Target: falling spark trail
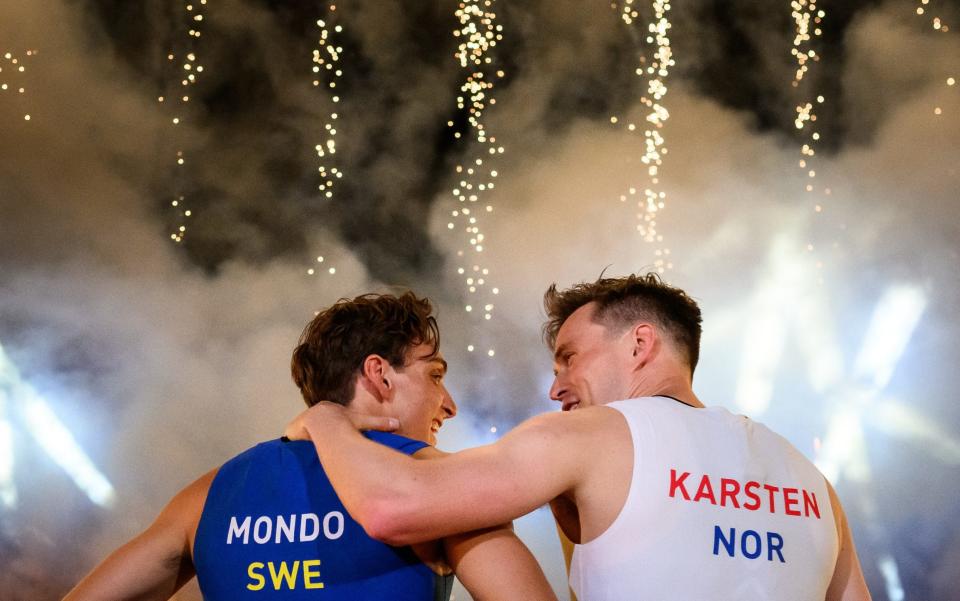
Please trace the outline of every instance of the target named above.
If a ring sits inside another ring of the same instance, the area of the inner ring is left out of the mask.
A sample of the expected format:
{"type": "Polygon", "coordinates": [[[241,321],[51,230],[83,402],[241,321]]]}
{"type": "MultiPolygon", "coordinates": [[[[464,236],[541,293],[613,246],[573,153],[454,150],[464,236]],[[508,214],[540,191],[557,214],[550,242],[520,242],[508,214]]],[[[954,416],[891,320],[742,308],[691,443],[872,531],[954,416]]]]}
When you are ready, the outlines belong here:
{"type": "MultiPolygon", "coordinates": [[[[933,14],[931,17],[931,25],[934,30],[942,33],[946,33],[950,31],[950,27],[944,23],[942,19],[939,15],[933,14]]],[[[916,14],[920,16],[927,14],[928,10],[933,11],[929,9],[930,0],[919,0],[916,10],[916,14]]]]}
{"type": "MultiPolygon", "coordinates": [[[[821,58],[812,46],[814,38],[822,36],[822,22],[826,15],[825,11],[817,8],[816,0],[791,0],[791,14],[795,23],[795,33],[791,53],[797,64],[791,87],[799,88],[805,76],[810,70],[812,62],[819,62],[821,58]]],[[[810,181],[805,186],[806,192],[813,192],[815,188],[812,180],[816,177],[813,158],[816,154],[816,146],[822,137],[814,126],[818,118],[814,107],[825,102],[825,97],[819,93],[815,98],[802,100],[796,107],[794,125],[798,131],[807,130],[801,150],[801,158],[798,163],[800,169],[805,171],[810,181]]],[[[822,213],[823,205],[818,203],[813,206],[816,213],[822,213]]],[[[824,190],[825,194],[829,194],[829,190],[824,190]]]]}
{"type": "MultiPolygon", "coordinates": [[[[669,36],[670,22],[667,16],[671,4],[663,0],[653,0],[651,5],[654,15],[652,22],[648,24],[643,43],[653,48],[653,56],[649,59],[641,50],[635,74],[646,81],[646,91],[640,102],[648,109],[643,130],[644,150],[641,160],[646,167],[649,184],[643,189],[643,198],[637,200],[638,218],[637,230],[644,241],[655,244],[655,268],[660,274],[673,267],[669,260],[670,250],[663,245],[663,237],[658,231],[657,217],[666,205],[666,193],[660,187],[660,168],[668,151],[661,131],[670,114],[662,102],[668,91],[665,82],[674,63],[669,36]]],[[[619,10],[620,18],[628,27],[635,44],[638,48],[642,46],[633,24],[640,17],[633,0],[625,0],[619,10]]],[[[626,192],[620,195],[620,202],[626,202],[628,198],[637,196],[639,186],[630,186],[626,192]]],[[[638,130],[637,123],[624,123],[626,130],[632,133],[638,130]]],[[[610,123],[617,124],[620,120],[614,115],[610,123]]],[[[618,5],[612,4],[615,11],[618,5]]]]}
{"type": "MultiPolygon", "coordinates": [[[[184,120],[190,99],[190,88],[197,83],[199,76],[204,70],[204,66],[198,62],[197,55],[201,32],[200,28],[204,18],[203,10],[208,0],[185,0],[184,6],[185,12],[183,16],[187,23],[187,40],[183,43],[179,59],[175,48],[171,49],[166,58],[173,65],[181,65],[175,69],[180,85],[168,85],[167,95],[158,96],[158,102],[173,104],[171,122],[176,132],[184,120]]],[[[175,243],[180,243],[184,240],[187,229],[187,221],[192,215],[192,211],[188,206],[183,181],[183,173],[186,162],[185,152],[178,142],[176,153],[176,191],[170,205],[174,208],[176,223],[170,237],[175,243]]],[[[175,132],[174,139],[179,140],[175,132]]]]}
{"type": "MultiPolygon", "coordinates": [[[[475,153],[468,162],[456,166],[456,184],[451,191],[458,204],[451,212],[452,220],[447,223],[448,230],[456,230],[458,220],[470,244],[470,250],[460,248],[457,252],[458,274],[464,277],[469,299],[464,308],[466,312],[483,317],[486,322],[491,319],[495,308],[493,297],[499,294],[499,289],[489,284],[490,269],[482,263],[481,257],[485,244],[485,236],[481,229],[481,222],[485,214],[493,213],[493,206],[488,203],[481,205],[481,199],[489,191],[494,189],[498,172],[492,165],[497,157],[504,153],[504,149],[486,129],[484,114],[488,107],[496,103],[493,93],[496,79],[504,78],[504,71],[495,68],[490,52],[502,38],[502,26],[496,23],[496,14],[493,8],[495,0],[466,0],[459,4],[455,14],[461,26],[453,33],[459,42],[456,58],[467,74],[457,99],[458,109],[465,112],[469,132],[473,135],[470,148],[475,153]]],[[[454,131],[454,138],[461,139],[466,132],[454,131]]],[[[495,350],[491,348],[486,351],[488,357],[495,356],[495,350]]],[[[466,349],[473,353],[475,346],[471,344],[466,349]]],[[[449,121],[448,126],[453,127],[455,122],[449,121]]]]}
{"type": "MultiPolygon", "coordinates": [[[[18,79],[24,78],[27,71],[24,58],[12,52],[6,51],[0,58],[0,92],[1,98],[14,96],[13,100],[20,104],[24,104],[27,87],[26,83],[16,83],[18,79]]],[[[21,115],[23,120],[29,122],[33,118],[31,112],[25,112],[21,115]]],[[[38,54],[36,50],[27,50],[24,55],[30,59],[38,54]]]]}
{"type": "MultiPolygon", "coordinates": [[[[828,186],[818,192],[815,185],[815,179],[817,175],[817,148],[822,136],[815,125],[818,119],[816,107],[826,102],[823,94],[813,94],[809,81],[803,86],[802,99],[796,107],[794,125],[798,131],[804,132],[798,166],[808,180],[803,189],[809,194],[818,193],[823,197],[812,202],[813,214],[823,217],[827,204],[824,199],[832,193],[828,186]]],[[[811,68],[811,64],[820,61],[821,57],[813,47],[814,40],[822,35],[822,24],[827,12],[817,8],[817,0],[790,0],[791,14],[795,24],[794,36],[791,53],[796,63],[796,68],[791,85],[795,90],[801,90],[801,84],[811,68]]],[[[817,246],[809,239],[806,246],[808,252],[815,252],[817,246]]],[[[819,271],[823,266],[823,260],[817,260],[816,266],[819,271]]],[[[822,275],[817,274],[817,282],[823,284],[822,275]]]]}
{"type": "MultiPolygon", "coordinates": [[[[337,105],[340,101],[339,92],[337,88],[342,73],[340,62],[343,49],[336,41],[338,34],[342,33],[342,26],[336,23],[336,4],[329,4],[326,18],[316,20],[320,31],[317,47],[313,51],[313,62],[312,71],[314,75],[313,87],[321,87],[324,82],[331,95],[332,104],[337,105]]],[[[321,181],[318,188],[326,199],[333,199],[336,180],[342,178],[342,173],[337,167],[329,166],[327,162],[333,162],[333,156],[336,152],[337,120],[339,116],[335,105],[324,124],[325,139],[314,147],[321,161],[318,170],[321,181]]]]}
{"type": "MultiPolygon", "coordinates": [[[[338,85],[343,74],[341,66],[343,48],[337,41],[344,28],[339,23],[336,3],[329,3],[325,17],[318,19],[316,23],[320,31],[317,44],[312,53],[312,86],[329,90],[332,108],[323,124],[324,132],[324,139],[314,147],[320,161],[318,168],[319,179],[318,189],[325,201],[333,201],[336,184],[343,176],[343,171],[333,164],[337,149],[337,142],[340,98],[338,85]]],[[[322,271],[329,275],[336,275],[336,268],[331,266],[321,269],[319,265],[325,263],[325,258],[321,255],[316,257],[316,265],[306,268],[307,275],[312,276],[322,271]]]]}

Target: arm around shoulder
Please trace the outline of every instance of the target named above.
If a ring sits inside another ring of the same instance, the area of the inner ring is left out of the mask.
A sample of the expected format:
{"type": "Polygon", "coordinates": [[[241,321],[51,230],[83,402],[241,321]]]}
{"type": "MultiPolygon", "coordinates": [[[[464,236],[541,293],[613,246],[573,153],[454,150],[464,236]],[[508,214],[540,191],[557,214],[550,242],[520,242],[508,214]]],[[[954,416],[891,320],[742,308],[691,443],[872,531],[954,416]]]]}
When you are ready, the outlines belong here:
{"type": "MultiPolygon", "coordinates": [[[[348,509],[372,537],[396,545],[410,544],[505,523],[538,508],[572,487],[583,472],[579,463],[583,456],[574,434],[570,434],[571,416],[548,414],[527,420],[496,443],[463,451],[427,461],[419,461],[390,452],[358,436],[353,448],[321,449],[321,459],[326,467],[336,453],[342,453],[342,469],[328,469],[327,473],[348,509]],[[364,464],[365,470],[346,469],[355,464],[364,464]],[[352,508],[344,497],[352,497],[356,502],[352,508]]],[[[327,441],[326,446],[331,447],[340,442],[327,441]]],[[[323,443],[313,438],[319,449],[323,443]]]]}
{"type": "Polygon", "coordinates": [[[216,470],[206,474],[188,486],[174,497],[145,531],[115,551],[91,572],[65,597],[64,601],[122,601],[131,599],[144,600],[167,600],[194,575],[190,544],[211,482],[215,474],[216,470]]]}

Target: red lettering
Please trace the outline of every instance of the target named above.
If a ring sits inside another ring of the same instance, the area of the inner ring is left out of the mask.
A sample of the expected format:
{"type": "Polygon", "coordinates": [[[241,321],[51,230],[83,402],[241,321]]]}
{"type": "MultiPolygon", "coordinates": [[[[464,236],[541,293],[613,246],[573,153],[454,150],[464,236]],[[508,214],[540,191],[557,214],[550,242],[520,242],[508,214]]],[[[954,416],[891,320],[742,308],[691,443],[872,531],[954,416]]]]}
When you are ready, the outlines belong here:
{"type": "Polygon", "coordinates": [[[740,489],[739,482],[733,479],[721,478],[721,497],[720,506],[726,506],[726,499],[730,497],[733,507],[740,508],[740,506],[736,496],[740,489]]]}
{"type": "Polygon", "coordinates": [[[693,499],[694,502],[699,502],[701,498],[709,498],[710,503],[716,506],[716,500],[710,480],[708,475],[704,474],[702,478],[696,494],[693,499]]]}
{"type": "Polygon", "coordinates": [[[753,511],[757,510],[760,506],[761,502],[759,497],[754,491],[759,488],[760,484],[755,481],[749,481],[744,488],[745,495],[753,500],[752,503],[745,503],[742,508],[753,511]]]}
{"type": "Polygon", "coordinates": [[[691,474],[688,472],[684,472],[678,479],[676,469],[670,469],[670,488],[669,495],[671,498],[675,497],[675,494],[678,489],[685,500],[690,500],[690,497],[685,487],[684,480],[691,474]]]}
{"type": "Polygon", "coordinates": [[[763,488],[769,492],[769,498],[770,512],[773,513],[775,512],[775,493],[780,490],[779,487],[773,486],[764,483],[763,488]]]}
{"type": "Polygon", "coordinates": [[[797,497],[798,489],[794,488],[784,488],[783,492],[785,509],[784,510],[787,515],[795,516],[799,516],[801,515],[800,511],[791,508],[799,504],[799,501],[797,497]]]}
{"type": "Polygon", "coordinates": [[[751,480],[743,483],[734,478],[719,478],[719,491],[715,490],[714,483],[708,474],[701,475],[695,493],[692,497],[686,483],[692,473],[670,468],[670,478],[669,497],[682,499],[695,502],[706,501],[713,505],[718,505],[717,492],[719,493],[719,506],[754,511],[759,510],[766,501],[770,513],[777,513],[776,498],[781,495],[783,499],[783,512],[787,515],[821,518],[818,501],[816,494],[801,488],[793,487],[780,487],[751,480]],[[761,487],[767,492],[765,500],[759,491],[761,487]],[[801,498],[803,506],[800,510],[801,498]]]}
{"type": "Polygon", "coordinates": [[[804,490],[802,492],[804,507],[804,513],[805,517],[809,517],[811,508],[817,519],[820,519],[820,515],[816,495],[811,492],[808,496],[808,491],[804,490]]]}

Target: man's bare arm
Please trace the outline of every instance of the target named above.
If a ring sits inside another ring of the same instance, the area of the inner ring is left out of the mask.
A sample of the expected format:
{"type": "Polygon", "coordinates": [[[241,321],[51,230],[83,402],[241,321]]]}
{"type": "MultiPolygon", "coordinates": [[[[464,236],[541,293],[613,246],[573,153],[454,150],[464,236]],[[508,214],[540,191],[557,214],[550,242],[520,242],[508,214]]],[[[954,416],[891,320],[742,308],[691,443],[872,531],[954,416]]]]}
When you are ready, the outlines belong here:
{"type": "Polygon", "coordinates": [[[508,525],[446,537],[443,542],[447,560],[459,579],[475,601],[519,599],[535,601],[556,601],[556,597],[540,566],[527,547],[513,532],[512,526],[508,525]]]}
{"type": "Polygon", "coordinates": [[[142,533],[115,551],[91,572],[65,597],[64,601],[80,601],[167,600],[194,575],[190,544],[208,490],[216,469],[186,487],[171,500],[154,522],[142,533]]]}
{"type": "Polygon", "coordinates": [[[314,443],[327,475],[347,509],[372,537],[396,545],[411,544],[504,523],[529,512],[574,486],[583,475],[582,433],[590,429],[579,416],[555,414],[537,416],[522,424],[494,444],[467,450],[428,461],[417,461],[361,437],[347,411],[339,405],[320,403],[301,415],[288,429],[288,436],[301,437],[303,429],[314,443]]]}
{"type": "MultiPolygon", "coordinates": [[[[574,544],[566,535],[558,523],[556,523],[556,528],[561,545],[561,548],[564,558],[566,572],[569,582],[569,576],[571,567],[574,544]]],[[[572,588],[568,588],[571,601],[578,601],[572,588]]]]}
{"type": "Polygon", "coordinates": [[[836,519],[840,544],[838,556],[833,576],[827,590],[826,601],[870,601],[871,597],[865,581],[845,513],[833,487],[827,482],[828,488],[833,509],[836,519]]]}
{"type": "MultiPolygon", "coordinates": [[[[537,561],[527,547],[514,533],[512,523],[467,533],[448,536],[442,540],[446,563],[453,571],[475,601],[518,599],[537,601],[556,601],[556,597],[537,561]]],[[[426,447],[413,455],[418,459],[433,460],[449,454],[432,447],[426,447]]]]}

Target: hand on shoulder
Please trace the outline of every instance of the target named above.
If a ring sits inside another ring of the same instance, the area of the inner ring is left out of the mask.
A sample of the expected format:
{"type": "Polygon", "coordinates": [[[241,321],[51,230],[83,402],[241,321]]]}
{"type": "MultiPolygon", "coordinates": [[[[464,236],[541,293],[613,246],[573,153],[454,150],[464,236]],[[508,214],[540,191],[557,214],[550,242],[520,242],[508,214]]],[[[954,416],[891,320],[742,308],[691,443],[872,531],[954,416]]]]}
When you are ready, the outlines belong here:
{"type": "Polygon", "coordinates": [[[363,430],[376,430],[390,432],[399,429],[399,421],[395,418],[368,415],[355,412],[340,404],[323,401],[303,411],[288,424],[283,435],[292,440],[311,440],[313,432],[322,431],[329,431],[334,428],[346,426],[358,431],[363,430]]]}

